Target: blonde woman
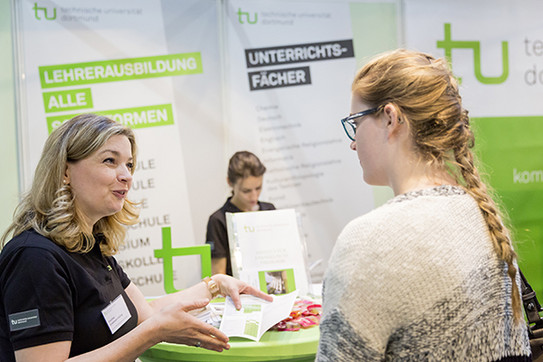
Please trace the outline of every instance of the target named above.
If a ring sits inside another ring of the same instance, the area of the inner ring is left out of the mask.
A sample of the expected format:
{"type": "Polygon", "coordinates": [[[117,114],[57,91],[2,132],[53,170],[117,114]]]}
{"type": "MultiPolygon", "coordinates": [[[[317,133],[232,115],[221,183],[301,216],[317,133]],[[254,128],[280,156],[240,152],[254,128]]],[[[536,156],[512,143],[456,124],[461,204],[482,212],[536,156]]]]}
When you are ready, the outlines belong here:
{"type": "Polygon", "coordinates": [[[324,280],[324,301],[317,361],[355,360],[360,361],[530,361],[530,350],[526,328],[521,313],[518,272],[509,234],[475,166],[472,149],[474,142],[467,111],[463,108],[457,84],[445,61],[420,52],[398,50],[374,58],[357,73],[352,86],[351,115],[341,121],[359,159],[365,181],[371,185],[385,185],[392,188],[395,197],[384,205],[350,222],[340,234],[332,254],[324,280]]]}
{"type": "Polygon", "coordinates": [[[218,351],[229,348],[227,335],[186,313],[193,309],[203,307],[217,294],[230,295],[239,307],[239,293],[248,293],[270,300],[268,296],[231,277],[218,275],[180,292],[147,303],[141,291],[133,284],[113,257],[124,240],[125,226],[137,223],[138,211],[127,198],[136,161],[136,141],[131,130],[105,117],[88,114],[75,117],[52,132],[47,140],[36,170],[31,190],[23,199],[16,211],[14,220],[2,238],[3,249],[0,254],[0,361],[9,361],[133,361],[148,348],[161,341],[186,344],[218,351]]]}

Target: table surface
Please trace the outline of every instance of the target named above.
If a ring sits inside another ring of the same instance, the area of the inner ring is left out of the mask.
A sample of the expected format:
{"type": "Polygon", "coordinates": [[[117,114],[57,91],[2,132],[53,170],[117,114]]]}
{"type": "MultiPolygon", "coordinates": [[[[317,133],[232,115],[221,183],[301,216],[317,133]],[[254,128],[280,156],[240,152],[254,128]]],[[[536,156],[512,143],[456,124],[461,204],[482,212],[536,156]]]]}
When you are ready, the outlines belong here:
{"type": "Polygon", "coordinates": [[[319,336],[319,328],[316,326],[310,328],[297,331],[282,331],[284,332],[270,331],[266,332],[262,337],[259,342],[252,341],[247,339],[234,337],[230,339],[231,350],[220,352],[210,351],[205,349],[176,344],[165,343],[161,343],[151,348],[138,358],[143,362],[190,361],[314,361],[318,346],[319,336]]]}

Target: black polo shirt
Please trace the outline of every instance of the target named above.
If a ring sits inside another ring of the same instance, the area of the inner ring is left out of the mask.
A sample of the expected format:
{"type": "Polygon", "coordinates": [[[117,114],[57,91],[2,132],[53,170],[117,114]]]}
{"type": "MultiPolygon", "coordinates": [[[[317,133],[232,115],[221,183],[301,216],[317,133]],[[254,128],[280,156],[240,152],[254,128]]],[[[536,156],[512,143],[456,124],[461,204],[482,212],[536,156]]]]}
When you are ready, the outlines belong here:
{"type": "MultiPolygon", "coordinates": [[[[231,202],[231,197],[229,197],[223,206],[209,217],[206,235],[206,243],[210,244],[211,250],[211,254],[213,258],[220,258],[227,257],[227,263],[226,274],[232,275],[232,270],[230,252],[227,232],[225,212],[237,213],[238,212],[243,212],[231,202]]],[[[261,211],[270,210],[276,210],[275,206],[271,203],[263,202],[258,202],[260,212],[261,211]]]]}
{"type": "Polygon", "coordinates": [[[61,341],[72,341],[70,353],[70,357],[85,353],[103,346],[132,330],[137,324],[137,311],[124,290],[130,284],[130,280],[113,257],[103,257],[97,242],[92,250],[86,254],[69,252],[34,231],[25,231],[8,242],[0,254],[0,361],[14,361],[14,350],[61,341]],[[112,335],[101,311],[121,294],[132,317],[112,335]]]}

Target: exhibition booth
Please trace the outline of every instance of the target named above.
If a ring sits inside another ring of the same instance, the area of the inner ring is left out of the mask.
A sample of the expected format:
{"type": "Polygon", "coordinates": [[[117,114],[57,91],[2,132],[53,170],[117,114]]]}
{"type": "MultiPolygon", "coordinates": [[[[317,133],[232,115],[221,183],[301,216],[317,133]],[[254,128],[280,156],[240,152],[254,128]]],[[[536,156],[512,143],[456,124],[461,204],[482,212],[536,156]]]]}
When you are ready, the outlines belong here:
{"type": "MultiPolygon", "coordinates": [[[[210,252],[205,243],[206,222],[230,193],[226,178],[227,161],[234,152],[246,149],[258,155],[267,168],[260,199],[274,204],[278,210],[257,218],[253,212],[228,216],[235,276],[266,292],[266,277],[280,273],[284,284],[279,296],[294,292],[320,303],[319,287],[337,236],[349,221],[381,205],[393,196],[391,190],[364,184],[356,154],[351,150],[339,120],[350,113],[351,83],[356,70],[375,54],[403,46],[447,58],[458,81],[477,141],[475,148],[481,162],[480,167],[509,219],[521,267],[537,294],[543,295],[543,159],[543,101],[543,26],[539,18],[543,4],[530,0],[520,7],[510,0],[458,1],[408,0],[99,0],[13,0],[0,5],[2,17],[0,47],[7,50],[0,58],[5,69],[0,104],[7,114],[0,139],[5,175],[2,189],[1,228],[7,227],[19,196],[28,190],[45,141],[52,130],[79,113],[97,113],[133,128],[138,141],[138,157],[130,198],[141,205],[140,223],[129,227],[127,240],[115,259],[146,297],[151,298],[184,289],[211,274],[210,252]],[[247,243],[262,245],[262,249],[247,247],[247,243]]],[[[190,346],[161,343],[149,349],[140,357],[141,361],[309,361],[315,359],[319,338],[318,325],[294,331],[268,331],[257,341],[233,336],[230,350],[218,353],[190,346]]]]}

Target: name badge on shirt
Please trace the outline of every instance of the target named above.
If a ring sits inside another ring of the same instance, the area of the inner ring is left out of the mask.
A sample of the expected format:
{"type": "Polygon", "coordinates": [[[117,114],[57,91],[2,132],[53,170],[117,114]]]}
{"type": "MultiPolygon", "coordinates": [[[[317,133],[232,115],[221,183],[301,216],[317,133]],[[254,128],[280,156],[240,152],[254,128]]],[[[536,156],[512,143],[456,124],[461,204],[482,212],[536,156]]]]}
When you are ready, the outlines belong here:
{"type": "Polygon", "coordinates": [[[113,334],[128,321],[131,317],[130,311],[129,311],[125,301],[121,294],[105,308],[102,311],[105,320],[112,334],[113,334]]]}

